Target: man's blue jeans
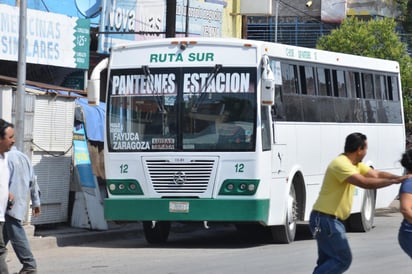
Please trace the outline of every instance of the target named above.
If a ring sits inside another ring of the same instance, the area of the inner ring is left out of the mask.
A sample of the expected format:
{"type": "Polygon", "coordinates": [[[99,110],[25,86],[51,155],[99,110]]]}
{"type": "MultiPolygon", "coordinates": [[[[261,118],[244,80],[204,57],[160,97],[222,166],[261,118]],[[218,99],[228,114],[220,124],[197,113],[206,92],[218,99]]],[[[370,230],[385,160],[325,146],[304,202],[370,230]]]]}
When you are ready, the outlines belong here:
{"type": "Polygon", "coordinates": [[[328,273],[332,274],[342,273],[350,267],[352,260],[352,254],[346,235],[345,225],[339,220],[333,217],[321,214],[313,211],[310,217],[310,229],[313,234],[317,226],[320,230],[316,237],[318,249],[318,254],[317,265],[315,268],[313,274],[328,273]]]}
{"type": "Polygon", "coordinates": [[[26,235],[25,231],[20,220],[14,218],[6,214],[5,218],[6,220],[3,231],[3,235],[6,246],[9,240],[10,241],[17,257],[22,265],[24,270],[35,269],[37,268],[36,262],[30,248],[29,242],[26,235]]]}
{"type": "Polygon", "coordinates": [[[412,260],[412,224],[411,224],[405,220],[403,220],[400,227],[398,235],[398,241],[401,247],[404,251],[405,253],[409,255],[412,260]]]}

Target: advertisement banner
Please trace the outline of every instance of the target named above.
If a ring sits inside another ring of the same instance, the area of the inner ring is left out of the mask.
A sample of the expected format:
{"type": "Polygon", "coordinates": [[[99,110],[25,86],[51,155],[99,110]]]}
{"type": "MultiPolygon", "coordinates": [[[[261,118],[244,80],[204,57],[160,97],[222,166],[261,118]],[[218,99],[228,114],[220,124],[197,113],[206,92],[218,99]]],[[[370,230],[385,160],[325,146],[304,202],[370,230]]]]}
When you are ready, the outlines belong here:
{"type": "Polygon", "coordinates": [[[223,5],[221,4],[210,3],[204,2],[181,0],[177,0],[176,17],[176,30],[177,36],[191,36],[214,37],[222,37],[221,33],[223,17],[223,5]],[[190,14],[189,15],[189,19],[186,24],[186,13],[190,14]],[[189,2],[189,8],[187,5],[189,2]]]}
{"type": "MultiPolygon", "coordinates": [[[[102,2],[102,6],[98,52],[104,54],[109,54],[110,50],[114,45],[123,45],[133,43],[136,41],[156,39],[165,37],[166,29],[166,20],[167,0],[109,0],[102,2]]],[[[215,37],[221,37],[224,5],[220,4],[185,0],[177,0],[176,9],[176,36],[192,36],[215,37]],[[186,20],[186,13],[190,14],[188,20],[186,20]]]]}
{"type": "MultiPolygon", "coordinates": [[[[27,63],[57,66],[72,68],[88,69],[89,65],[90,29],[90,21],[87,19],[81,19],[58,14],[51,13],[28,9],[27,11],[26,60],[27,63]]],[[[0,60],[14,61],[18,61],[19,41],[19,8],[7,5],[0,4],[0,60]]]]}
{"type": "Polygon", "coordinates": [[[102,6],[99,41],[98,53],[108,54],[111,47],[117,44],[127,44],[139,40],[145,40],[165,37],[166,25],[166,0],[160,0],[156,1],[150,0],[110,0],[102,2],[102,6]]]}

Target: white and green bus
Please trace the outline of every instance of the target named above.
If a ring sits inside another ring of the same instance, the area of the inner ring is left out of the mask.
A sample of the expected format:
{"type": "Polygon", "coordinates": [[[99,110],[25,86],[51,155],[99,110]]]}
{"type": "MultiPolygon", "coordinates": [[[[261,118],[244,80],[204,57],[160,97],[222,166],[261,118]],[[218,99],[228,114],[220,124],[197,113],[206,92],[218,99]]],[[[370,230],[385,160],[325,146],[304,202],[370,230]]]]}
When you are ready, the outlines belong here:
{"type": "MultiPolygon", "coordinates": [[[[104,157],[108,196],[104,202],[105,219],[110,220],[142,222],[146,239],[149,243],[167,242],[172,222],[203,222],[205,227],[218,222],[232,223],[239,229],[258,227],[266,232],[272,242],[287,243],[294,241],[297,223],[308,221],[311,209],[320,189],[324,173],[329,162],[343,150],[345,137],[352,132],[361,132],[367,135],[369,147],[365,162],[374,168],[398,174],[404,171],[398,162],[405,147],[405,136],[399,66],[397,62],[265,42],[236,39],[182,38],[167,38],[114,47],[108,60],[104,157]]],[[[357,188],[351,216],[346,225],[351,231],[367,231],[371,229],[376,208],[386,207],[397,197],[398,185],[374,191],[357,188]]]]}

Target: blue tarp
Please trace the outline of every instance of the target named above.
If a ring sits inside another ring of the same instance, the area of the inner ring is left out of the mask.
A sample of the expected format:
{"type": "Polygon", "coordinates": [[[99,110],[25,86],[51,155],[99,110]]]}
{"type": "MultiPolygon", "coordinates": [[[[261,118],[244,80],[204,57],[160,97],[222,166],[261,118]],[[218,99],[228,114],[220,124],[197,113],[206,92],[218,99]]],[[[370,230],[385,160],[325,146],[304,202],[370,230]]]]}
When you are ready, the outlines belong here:
{"type": "Polygon", "coordinates": [[[87,139],[91,141],[97,141],[104,142],[104,134],[105,112],[105,107],[106,107],[105,103],[100,102],[99,106],[90,106],[88,103],[87,98],[77,98],[75,102],[82,107],[84,116],[84,121],[87,139]]]}

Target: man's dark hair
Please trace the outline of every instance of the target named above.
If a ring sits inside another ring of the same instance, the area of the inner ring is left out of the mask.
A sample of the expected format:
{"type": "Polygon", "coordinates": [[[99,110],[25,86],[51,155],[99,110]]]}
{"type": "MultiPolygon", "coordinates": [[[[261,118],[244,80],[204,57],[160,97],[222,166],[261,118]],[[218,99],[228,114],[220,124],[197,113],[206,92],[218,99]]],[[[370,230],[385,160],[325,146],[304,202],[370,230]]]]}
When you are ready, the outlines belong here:
{"type": "Polygon", "coordinates": [[[346,153],[354,152],[359,148],[363,149],[365,147],[367,138],[366,135],[365,135],[361,133],[353,133],[349,135],[346,138],[344,150],[345,154],[346,153]]]}
{"type": "Polygon", "coordinates": [[[5,135],[5,132],[8,127],[10,127],[14,128],[14,125],[13,124],[8,122],[3,119],[0,118],[0,138],[3,139],[4,139],[5,135]]]}

